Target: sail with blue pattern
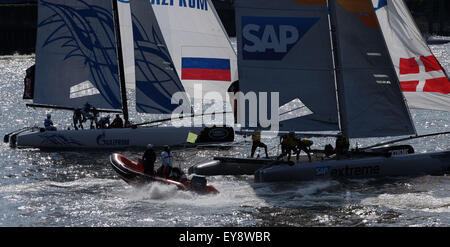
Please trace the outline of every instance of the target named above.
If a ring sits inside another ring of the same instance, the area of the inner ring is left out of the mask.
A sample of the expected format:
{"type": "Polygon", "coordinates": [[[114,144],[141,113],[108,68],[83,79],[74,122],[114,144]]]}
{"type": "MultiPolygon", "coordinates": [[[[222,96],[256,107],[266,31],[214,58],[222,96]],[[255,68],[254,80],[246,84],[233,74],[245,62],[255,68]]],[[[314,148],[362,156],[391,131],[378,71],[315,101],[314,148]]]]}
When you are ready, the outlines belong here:
{"type": "Polygon", "coordinates": [[[79,0],[75,1],[53,0],[43,0],[38,2],[38,24],[36,50],[36,67],[34,103],[56,106],[73,107],[80,107],[87,103],[101,109],[121,109],[121,104],[117,48],[112,1],[79,0]]]}
{"type": "MultiPolygon", "coordinates": [[[[185,92],[182,85],[165,42],[153,10],[150,1],[146,0],[135,0],[130,2],[130,6],[132,18],[134,45],[135,65],[136,87],[136,110],[141,113],[162,114],[170,114],[180,105],[172,104],[171,100],[173,95],[178,92],[185,92]]],[[[188,100],[186,96],[184,100],[188,100]]],[[[183,102],[176,102],[181,104],[183,102]]]]}

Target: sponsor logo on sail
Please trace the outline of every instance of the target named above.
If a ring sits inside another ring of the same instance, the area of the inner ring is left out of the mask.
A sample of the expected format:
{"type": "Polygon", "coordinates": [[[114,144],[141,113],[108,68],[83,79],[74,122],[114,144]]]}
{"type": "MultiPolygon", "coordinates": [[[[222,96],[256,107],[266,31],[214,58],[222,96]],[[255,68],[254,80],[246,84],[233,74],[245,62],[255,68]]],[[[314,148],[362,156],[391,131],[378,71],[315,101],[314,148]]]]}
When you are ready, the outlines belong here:
{"type": "Polygon", "coordinates": [[[155,5],[168,6],[175,6],[187,8],[203,10],[207,11],[208,9],[208,0],[151,0],[151,4],[155,5]]]}
{"type": "Polygon", "coordinates": [[[317,23],[320,18],[302,18],[280,17],[265,17],[243,16],[242,19],[242,34],[243,56],[243,60],[282,60],[285,56],[313,26],[317,23]]]}

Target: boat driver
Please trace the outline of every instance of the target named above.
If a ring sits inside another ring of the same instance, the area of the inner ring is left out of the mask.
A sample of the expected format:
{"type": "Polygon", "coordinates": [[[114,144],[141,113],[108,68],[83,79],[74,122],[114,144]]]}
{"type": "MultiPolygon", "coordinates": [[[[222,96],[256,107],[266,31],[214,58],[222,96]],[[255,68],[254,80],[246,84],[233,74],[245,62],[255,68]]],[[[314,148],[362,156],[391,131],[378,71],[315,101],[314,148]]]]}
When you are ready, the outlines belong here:
{"type": "Polygon", "coordinates": [[[143,155],[142,160],[142,164],[144,168],[144,173],[148,175],[154,175],[154,164],[156,160],[156,154],[153,148],[153,146],[152,144],[148,144],[146,150],[143,155]]]}

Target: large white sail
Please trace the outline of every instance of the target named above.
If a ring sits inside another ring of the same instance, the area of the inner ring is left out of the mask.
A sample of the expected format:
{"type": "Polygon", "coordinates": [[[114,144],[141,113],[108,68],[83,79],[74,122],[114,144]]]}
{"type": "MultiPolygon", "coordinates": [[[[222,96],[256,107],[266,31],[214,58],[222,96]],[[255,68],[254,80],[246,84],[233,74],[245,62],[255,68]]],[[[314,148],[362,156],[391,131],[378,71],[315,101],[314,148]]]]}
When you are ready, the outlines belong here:
{"type": "Polygon", "coordinates": [[[158,23],[149,0],[132,0],[130,4],[131,13],[133,28],[136,86],[136,108],[138,112],[161,114],[170,114],[180,105],[172,103],[172,96],[178,92],[184,92],[184,89],[179,78],[168,50],[163,36],[160,30],[158,23]]]}
{"type": "MultiPolygon", "coordinates": [[[[240,80],[240,88],[243,93],[279,92],[279,100],[280,110],[279,114],[280,124],[280,130],[318,131],[333,130],[339,130],[332,53],[329,28],[328,8],[325,0],[305,1],[299,0],[295,1],[289,0],[276,1],[270,0],[242,0],[235,2],[238,49],[238,59],[240,80]]],[[[255,122],[251,120],[249,114],[257,114],[244,104],[241,104],[239,117],[242,125],[248,127],[257,127],[255,122]]]]}
{"type": "MultiPolygon", "coordinates": [[[[184,87],[190,98],[201,98],[208,99],[207,92],[216,92],[221,94],[225,101],[225,94],[231,83],[238,79],[238,75],[236,54],[230,42],[227,34],[210,0],[182,1],[167,1],[151,0],[154,11],[176,69],[179,75],[184,87]],[[194,86],[199,83],[202,87],[203,95],[198,92],[194,96],[194,86]]],[[[213,93],[208,95],[214,97],[213,93]]]]}
{"type": "Polygon", "coordinates": [[[34,99],[34,103],[47,105],[71,107],[82,107],[86,102],[98,108],[109,109],[121,109],[121,103],[117,49],[112,1],[103,1],[85,0],[75,1],[53,0],[38,1],[38,24],[36,48],[36,69],[34,99]]]}
{"type": "Polygon", "coordinates": [[[380,24],[390,52],[392,60],[397,72],[403,92],[410,108],[439,110],[450,111],[450,82],[445,71],[431,51],[424,39],[420,31],[417,27],[406,5],[403,0],[372,0],[380,24]]]}

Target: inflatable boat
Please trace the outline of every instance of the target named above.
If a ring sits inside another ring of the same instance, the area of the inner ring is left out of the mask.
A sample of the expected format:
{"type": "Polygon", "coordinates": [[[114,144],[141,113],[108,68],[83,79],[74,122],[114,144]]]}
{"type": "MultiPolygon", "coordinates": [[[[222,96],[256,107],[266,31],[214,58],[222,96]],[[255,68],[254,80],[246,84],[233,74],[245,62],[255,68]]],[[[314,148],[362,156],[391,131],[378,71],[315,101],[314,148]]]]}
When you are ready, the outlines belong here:
{"type": "Polygon", "coordinates": [[[191,191],[202,194],[218,193],[219,192],[214,186],[207,184],[206,178],[201,176],[194,176],[189,180],[187,179],[178,181],[174,179],[169,179],[152,175],[145,174],[140,158],[137,163],[120,154],[116,153],[110,155],[110,163],[113,168],[124,181],[131,185],[136,186],[141,186],[150,183],[157,182],[165,184],[174,185],[180,190],[191,191]]]}

